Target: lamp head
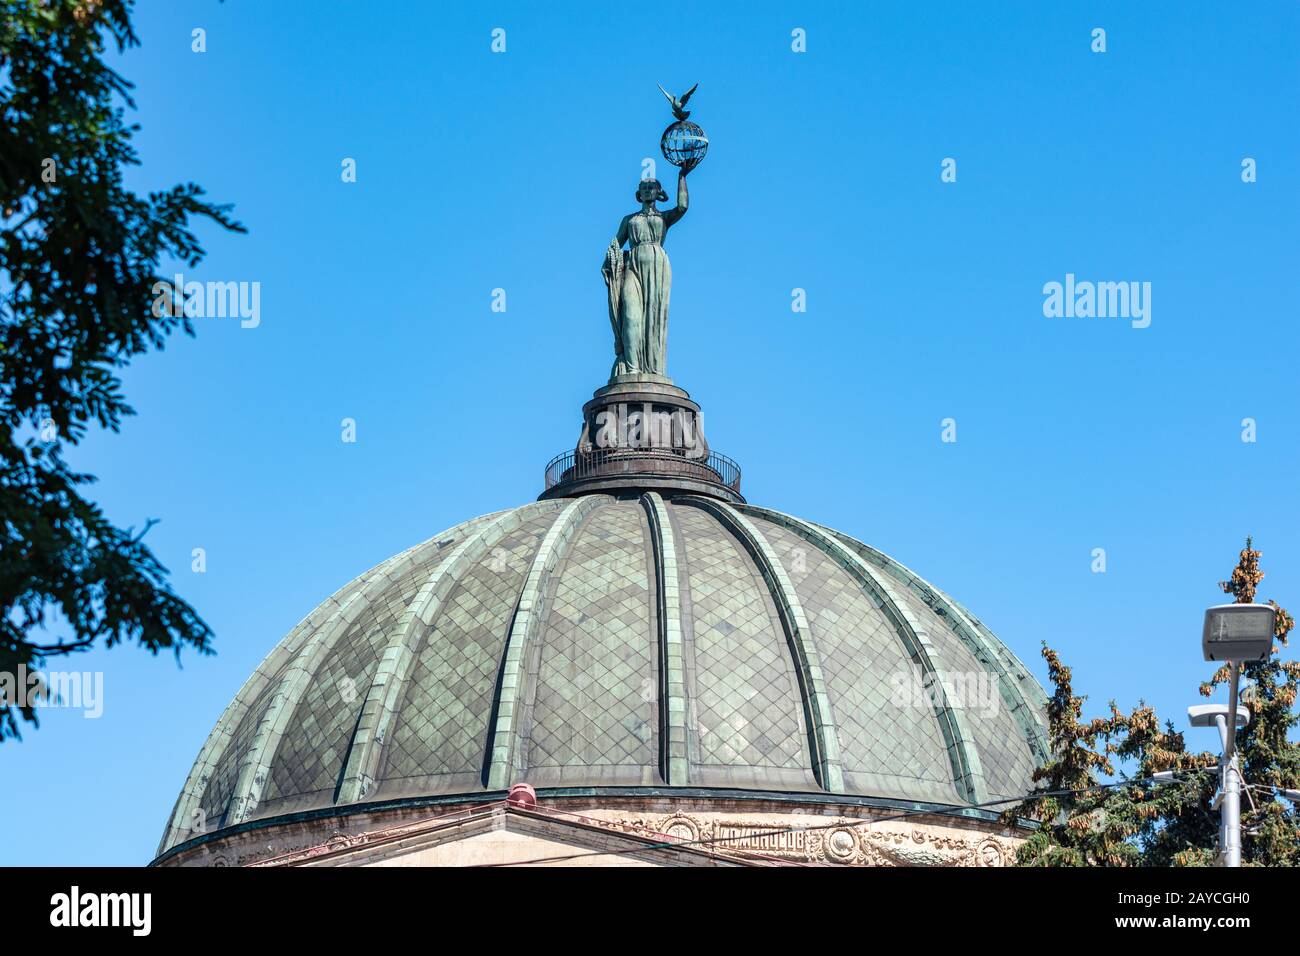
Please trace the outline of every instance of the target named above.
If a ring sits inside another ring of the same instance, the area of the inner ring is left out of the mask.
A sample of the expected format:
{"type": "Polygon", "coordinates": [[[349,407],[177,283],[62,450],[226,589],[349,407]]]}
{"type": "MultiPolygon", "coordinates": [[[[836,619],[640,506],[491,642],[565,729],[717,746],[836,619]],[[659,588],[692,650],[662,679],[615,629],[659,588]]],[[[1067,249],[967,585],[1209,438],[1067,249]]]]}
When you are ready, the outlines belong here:
{"type": "Polygon", "coordinates": [[[1275,608],[1264,604],[1226,604],[1208,608],[1205,613],[1202,638],[1202,648],[1205,661],[1249,662],[1267,659],[1272,650],[1275,624],[1275,608]]]}

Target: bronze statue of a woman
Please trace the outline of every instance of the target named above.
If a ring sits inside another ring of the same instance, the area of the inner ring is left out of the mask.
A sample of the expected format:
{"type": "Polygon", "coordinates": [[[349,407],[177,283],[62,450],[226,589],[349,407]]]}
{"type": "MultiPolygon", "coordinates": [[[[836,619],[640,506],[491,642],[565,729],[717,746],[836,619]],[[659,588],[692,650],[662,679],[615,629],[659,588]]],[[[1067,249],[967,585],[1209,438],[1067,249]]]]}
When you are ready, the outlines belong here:
{"type": "Polygon", "coordinates": [[[609,314],[615,341],[615,361],[611,374],[611,381],[617,376],[637,373],[665,376],[667,327],[671,281],[671,266],[662,245],[667,231],[688,209],[687,166],[679,170],[676,208],[660,212],[655,202],[666,202],[668,198],[657,178],[640,181],[636,194],[641,209],[624,217],[607,250],[602,270],[608,289],[609,314]],[[629,248],[625,253],[622,248],[625,242],[629,248]]]}

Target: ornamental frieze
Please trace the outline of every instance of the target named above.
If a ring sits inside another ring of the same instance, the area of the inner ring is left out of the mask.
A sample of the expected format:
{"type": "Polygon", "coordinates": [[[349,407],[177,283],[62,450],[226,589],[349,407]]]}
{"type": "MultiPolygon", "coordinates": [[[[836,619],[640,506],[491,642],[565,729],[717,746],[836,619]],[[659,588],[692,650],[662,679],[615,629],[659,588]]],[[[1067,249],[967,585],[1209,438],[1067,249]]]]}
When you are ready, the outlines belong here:
{"type": "Polygon", "coordinates": [[[644,835],[667,836],[678,842],[699,843],[701,847],[752,853],[803,863],[830,863],[865,866],[972,866],[995,867],[1009,865],[1014,859],[1015,841],[990,835],[964,836],[945,830],[920,827],[901,829],[872,826],[869,821],[844,819],[809,826],[792,822],[703,817],[680,812],[660,817],[641,817],[611,821],[620,827],[644,835]]]}

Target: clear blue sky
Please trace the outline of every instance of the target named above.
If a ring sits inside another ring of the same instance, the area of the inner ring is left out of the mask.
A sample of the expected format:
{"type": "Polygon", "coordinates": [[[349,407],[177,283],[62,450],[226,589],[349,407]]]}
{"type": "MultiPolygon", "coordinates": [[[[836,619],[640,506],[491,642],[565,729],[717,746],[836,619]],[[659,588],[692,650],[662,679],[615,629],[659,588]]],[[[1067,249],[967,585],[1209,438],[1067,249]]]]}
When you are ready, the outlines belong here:
{"type": "Polygon", "coordinates": [[[1300,419],[1296,394],[1300,10],[1294,3],[740,4],[682,11],[609,3],[539,5],[179,0],[143,4],[136,18],[143,45],[120,61],[137,85],[141,191],[191,178],[236,207],[249,236],[204,233],[211,255],[193,278],[261,282],[261,327],[215,318],[129,369],[126,391],[139,413],[118,436],[92,437],[71,459],[101,477],[96,495],[122,525],[160,519],[148,540],[216,633],[217,657],[153,658],[129,647],[77,657],[76,667],[105,672],[103,718],[47,711],[41,728],[0,748],[0,818],[8,820],[0,863],[146,863],[190,765],[225,704],[271,647],[326,595],[366,567],[459,521],[534,499],[548,458],[574,444],[581,403],[605,380],[612,356],[599,263],[669,114],[655,86],[701,86],[692,104],[713,145],[691,180],[692,210],[667,241],[675,272],[668,372],[704,405],[711,444],[741,462],[749,500],[826,523],[884,549],[970,606],[1041,678],[1040,641],[1059,648],[1095,709],[1144,698],[1178,722],[1211,668],[1199,660],[1199,621],[1249,532],[1265,554],[1262,594],[1300,611],[1300,419]],[[1065,278],[1151,282],[1153,322],[1044,318],[1042,286],[1065,278]],[[358,183],[340,182],[342,158],[357,159],[358,183]],[[207,574],[190,572],[192,548],[207,549],[207,574]],[[944,417],[957,419],[957,444],[939,442],[944,417]],[[808,53],[790,52],[792,28],[806,28],[808,53]],[[958,160],[958,182],[939,182],[944,157],[958,160]],[[1242,158],[1258,160],[1258,183],[1241,182],[1242,158]],[[357,419],[358,443],[340,441],[342,418],[357,419]],[[190,52],[192,28],[207,29],[207,53],[190,52]],[[1107,53],[1090,52],[1092,28],[1107,29],[1107,53]],[[1258,442],[1240,441],[1242,418],[1258,420],[1258,442]],[[1091,573],[1092,548],[1106,548],[1108,572],[1091,573]],[[807,289],[807,313],[790,311],[792,288],[807,289]],[[507,53],[489,51],[494,27],[507,30],[507,53]],[[495,287],[507,289],[507,313],[490,311],[495,287]]]}

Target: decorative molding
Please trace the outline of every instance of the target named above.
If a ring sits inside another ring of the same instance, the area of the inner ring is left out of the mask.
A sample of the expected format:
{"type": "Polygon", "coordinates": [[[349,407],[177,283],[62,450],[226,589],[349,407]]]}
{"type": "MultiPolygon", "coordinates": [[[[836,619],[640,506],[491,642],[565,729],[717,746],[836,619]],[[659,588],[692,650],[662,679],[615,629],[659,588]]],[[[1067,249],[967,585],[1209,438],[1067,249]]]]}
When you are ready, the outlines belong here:
{"type": "Polygon", "coordinates": [[[640,816],[615,819],[612,823],[643,835],[663,836],[680,842],[701,843],[701,850],[711,846],[722,851],[748,852],[791,862],[867,866],[1006,866],[1014,861],[1017,841],[992,834],[964,833],[926,826],[894,827],[865,820],[841,818],[811,825],[807,820],[781,820],[703,816],[678,812],[662,816],[640,816]]]}
{"type": "MultiPolygon", "coordinates": [[[[242,834],[207,847],[196,847],[167,865],[194,866],[276,866],[300,864],[358,847],[382,848],[388,857],[421,850],[412,841],[435,836],[439,843],[453,843],[472,836],[484,825],[499,829],[514,812],[531,819],[544,819],[556,829],[551,838],[564,841],[563,828],[599,829],[636,836],[654,843],[688,843],[697,863],[713,858],[733,863],[870,866],[1010,866],[1023,839],[987,825],[934,822],[934,818],[905,820],[746,811],[722,812],[698,803],[642,808],[540,806],[519,812],[502,799],[431,816],[371,817],[350,826],[338,819],[321,820],[316,825],[275,828],[259,834],[242,834]]],[[[337,865],[362,865],[367,859],[336,858],[337,865]]]]}

